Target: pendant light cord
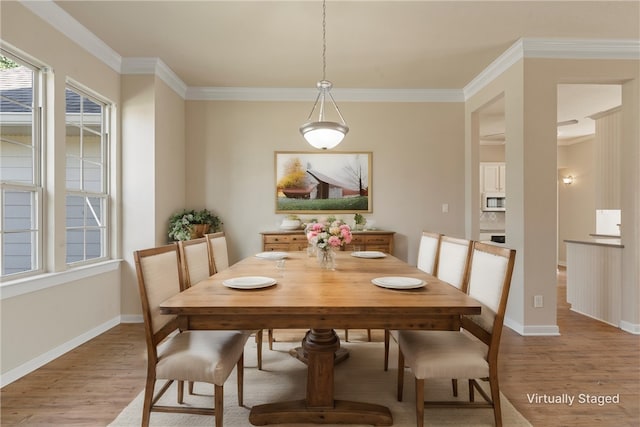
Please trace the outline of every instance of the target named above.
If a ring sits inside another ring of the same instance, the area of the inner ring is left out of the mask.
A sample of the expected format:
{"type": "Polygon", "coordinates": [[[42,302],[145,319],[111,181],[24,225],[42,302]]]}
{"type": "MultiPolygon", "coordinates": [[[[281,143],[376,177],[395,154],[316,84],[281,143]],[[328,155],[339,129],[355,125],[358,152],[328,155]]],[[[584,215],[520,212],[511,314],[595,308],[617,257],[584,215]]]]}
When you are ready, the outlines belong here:
{"type": "Polygon", "coordinates": [[[322,80],[326,80],[326,0],[323,0],[323,12],[322,27],[323,33],[322,31],[323,41],[322,51],[323,67],[322,80]]]}

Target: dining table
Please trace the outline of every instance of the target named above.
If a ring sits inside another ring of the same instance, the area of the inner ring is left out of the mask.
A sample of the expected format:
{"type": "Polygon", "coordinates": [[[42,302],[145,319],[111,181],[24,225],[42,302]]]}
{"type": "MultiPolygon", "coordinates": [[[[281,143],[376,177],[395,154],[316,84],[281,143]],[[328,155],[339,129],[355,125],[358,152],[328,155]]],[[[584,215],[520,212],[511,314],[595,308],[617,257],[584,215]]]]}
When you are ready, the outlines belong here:
{"type": "Polygon", "coordinates": [[[297,400],[253,405],[248,420],[254,425],[288,423],[393,425],[393,416],[386,406],[365,402],[334,399],[334,362],[341,342],[334,329],[387,329],[454,330],[460,328],[460,316],[480,314],[481,304],[454,287],[389,254],[373,251],[337,251],[335,269],[320,269],[317,259],[306,252],[261,253],[246,258],[162,302],[159,307],[162,314],[177,315],[181,329],[222,330],[307,329],[298,354],[307,364],[306,395],[297,400]]]}

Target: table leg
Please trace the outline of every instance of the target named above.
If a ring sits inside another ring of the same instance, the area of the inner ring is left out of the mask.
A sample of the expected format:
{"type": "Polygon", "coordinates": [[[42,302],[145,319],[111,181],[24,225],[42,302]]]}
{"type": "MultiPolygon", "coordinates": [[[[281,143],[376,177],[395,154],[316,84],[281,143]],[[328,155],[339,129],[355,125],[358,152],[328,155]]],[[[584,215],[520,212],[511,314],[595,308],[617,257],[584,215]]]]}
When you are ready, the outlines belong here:
{"type": "Polygon", "coordinates": [[[339,338],[333,329],[311,329],[307,333],[303,342],[303,351],[307,357],[308,370],[306,399],[287,402],[281,402],[254,406],[251,410],[249,420],[254,425],[260,425],[284,423],[352,424],[364,424],[388,426],[394,422],[388,408],[381,405],[339,400],[334,400],[334,356],[340,345],[339,338]]]}
{"type": "MultiPolygon", "coordinates": [[[[308,365],[308,356],[304,348],[304,343],[307,337],[305,334],[305,338],[302,340],[303,346],[297,347],[289,350],[289,354],[304,363],[308,365]]],[[[334,365],[336,365],[347,359],[349,357],[349,353],[347,349],[339,347],[335,352],[333,361],[334,365]]],[[[308,335],[311,331],[307,331],[308,335]]]]}

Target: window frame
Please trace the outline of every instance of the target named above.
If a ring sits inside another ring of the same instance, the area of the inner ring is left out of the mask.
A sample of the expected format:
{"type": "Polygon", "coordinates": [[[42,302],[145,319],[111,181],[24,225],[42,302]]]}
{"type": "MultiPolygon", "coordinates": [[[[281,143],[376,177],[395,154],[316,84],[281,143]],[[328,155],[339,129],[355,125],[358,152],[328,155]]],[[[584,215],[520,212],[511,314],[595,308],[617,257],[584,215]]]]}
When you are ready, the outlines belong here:
{"type": "Polygon", "coordinates": [[[0,54],[31,70],[33,74],[32,83],[32,103],[31,140],[33,145],[31,158],[32,176],[31,183],[5,180],[0,181],[1,190],[0,205],[4,210],[5,191],[22,191],[31,193],[34,206],[30,207],[34,217],[29,230],[7,230],[4,223],[5,219],[4,214],[0,215],[0,248],[4,248],[5,237],[11,233],[28,231],[35,234],[31,247],[31,269],[8,274],[0,273],[0,282],[24,278],[41,274],[45,271],[44,252],[44,236],[43,221],[45,185],[44,180],[44,163],[43,159],[45,144],[45,116],[43,107],[46,103],[46,78],[47,68],[12,52],[5,48],[0,48],[0,54]]]}
{"type": "MultiPolygon", "coordinates": [[[[77,82],[67,79],[65,86],[65,94],[68,89],[83,98],[87,98],[92,102],[100,105],[102,109],[101,120],[101,141],[100,154],[102,171],[101,176],[101,191],[85,190],[84,185],[83,162],[82,150],[79,157],[80,161],[80,175],[81,189],[67,188],[67,172],[69,155],[65,152],[65,180],[64,203],[66,209],[68,196],[84,198],[84,206],[88,206],[87,199],[97,198],[102,200],[102,223],[95,226],[90,226],[85,223],[83,226],[69,226],[67,222],[68,218],[65,212],[65,237],[69,230],[84,230],[85,235],[88,230],[99,230],[101,238],[100,256],[86,259],[87,240],[83,240],[83,259],[76,261],[68,261],[69,253],[69,242],[65,241],[65,265],[69,268],[74,268],[106,261],[110,259],[111,234],[110,225],[110,200],[111,196],[110,187],[110,146],[111,142],[110,133],[113,105],[107,100],[77,82]]],[[[69,114],[67,111],[65,98],[65,128],[71,124],[76,125],[75,121],[71,123],[67,120],[69,114]]],[[[83,128],[81,119],[78,127],[81,136],[83,128]]],[[[82,119],[83,112],[81,111],[78,113],[82,119]]],[[[65,143],[68,136],[65,131],[65,143]]]]}

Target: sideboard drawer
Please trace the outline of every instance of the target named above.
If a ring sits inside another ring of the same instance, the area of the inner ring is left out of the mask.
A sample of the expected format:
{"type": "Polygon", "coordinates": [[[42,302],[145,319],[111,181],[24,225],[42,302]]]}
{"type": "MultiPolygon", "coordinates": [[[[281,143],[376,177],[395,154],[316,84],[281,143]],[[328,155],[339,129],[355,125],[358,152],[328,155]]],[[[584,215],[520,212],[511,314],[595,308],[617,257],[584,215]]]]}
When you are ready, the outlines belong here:
{"type": "Polygon", "coordinates": [[[390,236],[376,235],[374,236],[364,236],[365,244],[368,245],[388,245],[390,240],[390,236]]]}
{"type": "MultiPolygon", "coordinates": [[[[305,251],[308,245],[306,236],[303,230],[296,230],[294,231],[284,231],[262,232],[263,248],[264,251],[305,251]]],[[[352,240],[350,244],[345,245],[342,249],[348,251],[354,250],[354,246],[358,246],[361,250],[373,250],[393,254],[393,238],[394,232],[382,231],[375,231],[371,232],[355,231],[352,235],[352,240]]]]}
{"type": "Polygon", "coordinates": [[[263,251],[281,251],[286,252],[291,250],[289,244],[287,243],[265,243],[263,246],[263,251]]]}
{"type": "Polygon", "coordinates": [[[293,236],[285,235],[264,235],[264,241],[263,239],[264,244],[276,244],[280,243],[289,245],[288,244],[293,236]]]}

